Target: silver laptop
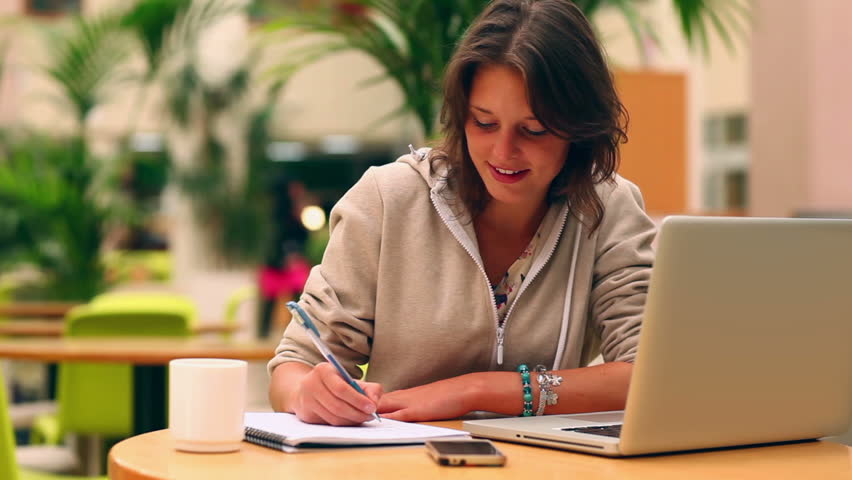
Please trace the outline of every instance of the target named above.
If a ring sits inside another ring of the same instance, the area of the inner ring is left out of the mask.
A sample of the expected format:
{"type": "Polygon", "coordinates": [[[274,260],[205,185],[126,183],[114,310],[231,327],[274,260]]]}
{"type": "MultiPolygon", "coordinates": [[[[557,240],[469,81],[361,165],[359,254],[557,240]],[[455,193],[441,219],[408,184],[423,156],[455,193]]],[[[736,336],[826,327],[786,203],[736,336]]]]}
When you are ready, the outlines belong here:
{"type": "Polygon", "coordinates": [[[779,442],[818,438],[846,431],[852,417],[852,220],[669,217],[662,223],[637,356],[625,411],[465,421],[463,428],[477,436],[613,456],[621,456],[779,442]]]}

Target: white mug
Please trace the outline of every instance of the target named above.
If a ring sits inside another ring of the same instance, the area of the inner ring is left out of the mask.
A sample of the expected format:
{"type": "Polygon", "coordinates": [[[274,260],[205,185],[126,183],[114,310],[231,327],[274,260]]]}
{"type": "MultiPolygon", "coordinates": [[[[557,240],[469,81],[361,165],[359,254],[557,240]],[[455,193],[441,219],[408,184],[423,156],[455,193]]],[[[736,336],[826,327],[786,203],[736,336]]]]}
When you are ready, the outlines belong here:
{"type": "Polygon", "coordinates": [[[196,358],[172,360],[169,365],[169,429],[174,439],[176,450],[195,452],[226,452],[238,450],[244,437],[244,413],[246,401],[247,379],[247,363],[241,360],[196,358]]]}

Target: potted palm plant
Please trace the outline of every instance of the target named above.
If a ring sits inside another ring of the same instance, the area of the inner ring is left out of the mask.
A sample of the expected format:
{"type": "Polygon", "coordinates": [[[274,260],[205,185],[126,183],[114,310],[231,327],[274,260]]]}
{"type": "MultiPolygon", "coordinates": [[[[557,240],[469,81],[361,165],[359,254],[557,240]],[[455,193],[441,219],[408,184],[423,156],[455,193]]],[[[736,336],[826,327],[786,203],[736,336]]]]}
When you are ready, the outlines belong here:
{"type": "MultiPolygon", "coordinates": [[[[40,29],[47,36],[51,46],[46,64],[38,70],[54,87],[58,94],[49,98],[74,119],[73,131],[65,136],[49,136],[32,132],[5,132],[0,141],[0,245],[4,254],[2,262],[6,270],[31,266],[44,282],[22,294],[44,299],[85,301],[105,289],[109,282],[102,249],[106,238],[113,227],[142,222],[145,212],[132,202],[120,181],[131,158],[127,142],[121,145],[118,153],[107,158],[94,154],[89,144],[89,116],[96,108],[107,103],[131,83],[146,86],[155,78],[164,59],[163,38],[189,4],[190,0],[143,0],[129,9],[115,9],[90,17],[73,16],[68,21],[40,29]],[[128,64],[128,59],[140,49],[150,68],[140,78],[128,64]]],[[[209,8],[203,18],[196,21],[195,30],[183,29],[184,38],[196,34],[199,27],[215,15],[209,8]]],[[[146,88],[142,88],[131,113],[140,111],[146,88]]],[[[135,127],[135,116],[130,123],[135,127]]]]}
{"type": "MultiPolygon", "coordinates": [[[[52,297],[85,300],[101,291],[107,283],[102,247],[110,226],[132,220],[141,222],[139,207],[126,200],[117,182],[130,156],[130,137],[137,127],[140,111],[155,87],[166,94],[165,104],[157,104],[175,135],[201,130],[200,146],[187,158],[180,158],[181,147],[170,148],[171,175],[191,204],[191,221],[203,230],[194,238],[208,243],[218,264],[256,265],[267,252],[269,218],[265,166],[266,127],[274,101],[255,98],[251,112],[245,110],[253,57],[249,57],[224,85],[211,85],[202,81],[197,60],[200,35],[212,24],[245,8],[225,0],[141,0],[92,17],[75,17],[46,29],[51,38],[50,60],[41,72],[57,88],[59,104],[75,118],[74,130],[69,138],[7,136],[0,141],[0,244],[5,254],[1,260],[7,268],[27,264],[42,272],[50,285],[40,289],[52,297]],[[127,130],[114,159],[96,157],[87,142],[89,114],[110,99],[118,86],[134,94],[127,130]],[[231,123],[245,145],[233,149],[218,137],[222,121],[231,123]],[[244,152],[235,162],[227,158],[231,151],[244,152]],[[234,175],[227,162],[236,163],[241,173],[234,175]],[[239,109],[235,123],[225,117],[239,109]],[[135,56],[145,60],[144,64],[127,62],[135,56]]],[[[280,82],[266,82],[268,98],[273,98],[280,88],[280,82]]]]}
{"type": "MultiPolygon", "coordinates": [[[[385,118],[406,114],[415,115],[426,139],[434,137],[443,69],[448,62],[455,45],[467,27],[490,0],[452,0],[422,1],[398,0],[340,0],[312,10],[297,10],[267,25],[269,31],[324,34],[323,41],[295,49],[289,59],[276,68],[277,74],[286,76],[329,55],[346,50],[358,50],[373,58],[383,68],[383,75],[374,81],[391,79],[403,93],[404,103],[385,118]]],[[[708,37],[714,31],[732,46],[732,34],[739,30],[748,13],[744,0],[671,0],[683,34],[691,45],[708,49],[708,37]]],[[[656,38],[652,25],[642,16],[639,7],[643,0],[574,0],[593,24],[602,11],[613,10],[621,14],[626,21],[642,55],[646,55],[647,41],[656,38]]]]}
{"type": "MultiPolygon", "coordinates": [[[[269,219],[268,190],[264,184],[267,176],[264,150],[267,139],[266,125],[282,82],[260,82],[254,73],[257,53],[253,52],[228,73],[225,81],[211,82],[203,75],[201,34],[215,23],[245,13],[245,7],[237,3],[220,0],[141,0],[123,16],[122,27],[136,38],[143,51],[147,64],[142,79],[140,100],[151,86],[157,86],[165,96],[160,111],[167,124],[166,137],[171,159],[171,175],[181,194],[189,203],[195,225],[188,227],[199,231],[194,246],[202,268],[237,267],[256,264],[266,252],[269,219]],[[235,138],[223,133],[222,124],[241,134],[235,138]]],[[[176,225],[175,229],[183,229],[186,225],[176,225]]]]}
{"type": "Polygon", "coordinates": [[[171,209],[178,221],[170,225],[170,250],[175,260],[175,285],[185,293],[203,300],[202,313],[211,318],[222,314],[221,300],[255,282],[256,269],[274,249],[273,187],[271,165],[266,156],[269,133],[268,129],[282,81],[266,81],[258,76],[257,68],[261,45],[252,44],[239,26],[246,21],[244,3],[225,0],[140,0],[125,16],[122,25],[142,45],[147,64],[143,79],[143,90],[155,85],[164,96],[157,109],[166,127],[163,133],[171,162],[170,178],[173,185],[171,209]],[[240,58],[216,69],[221,78],[213,79],[205,76],[204,49],[211,47],[204,44],[203,35],[212,31],[217,37],[230,39],[231,59],[240,58]],[[249,43],[245,57],[234,53],[249,43]],[[238,27],[221,31],[221,22],[238,27]]]}
{"type": "Polygon", "coordinates": [[[94,155],[86,143],[86,121],[91,111],[105,99],[128,52],[127,45],[115,29],[117,17],[106,15],[90,19],[74,18],[69,29],[59,32],[51,32],[53,45],[50,61],[43,71],[62,94],[58,97],[60,106],[70,111],[76,120],[74,132],[67,138],[53,138],[28,132],[5,132],[0,148],[0,242],[7,267],[26,265],[39,271],[45,282],[37,289],[40,298],[86,301],[102,290],[107,282],[100,254],[102,242],[110,225],[128,218],[113,176],[115,163],[94,155]]]}

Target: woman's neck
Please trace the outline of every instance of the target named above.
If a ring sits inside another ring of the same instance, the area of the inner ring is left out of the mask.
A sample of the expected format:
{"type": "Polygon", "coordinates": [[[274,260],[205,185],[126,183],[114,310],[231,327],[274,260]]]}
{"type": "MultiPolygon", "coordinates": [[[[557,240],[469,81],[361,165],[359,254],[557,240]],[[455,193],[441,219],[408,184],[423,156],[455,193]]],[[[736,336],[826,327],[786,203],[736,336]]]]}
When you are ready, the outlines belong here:
{"type": "Polygon", "coordinates": [[[535,233],[548,210],[548,204],[544,201],[531,205],[509,205],[499,203],[492,199],[478,217],[477,222],[481,226],[505,236],[520,236],[524,238],[530,237],[535,233]]]}

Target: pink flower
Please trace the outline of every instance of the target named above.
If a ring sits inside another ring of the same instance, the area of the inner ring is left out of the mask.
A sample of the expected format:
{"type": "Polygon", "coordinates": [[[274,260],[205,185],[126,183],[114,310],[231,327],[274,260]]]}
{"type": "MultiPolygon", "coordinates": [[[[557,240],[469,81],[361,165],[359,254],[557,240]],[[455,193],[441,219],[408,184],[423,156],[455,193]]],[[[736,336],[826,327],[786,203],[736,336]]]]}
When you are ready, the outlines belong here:
{"type": "Polygon", "coordinates": [[[306,281],[310,272],[310,265],[302,259],[290,260],[284,269],[279,269],[264,267],[259,273],[259,285],[263,298],[276,298],[282,295],[293,295],[302,291],[306,281]]]}

